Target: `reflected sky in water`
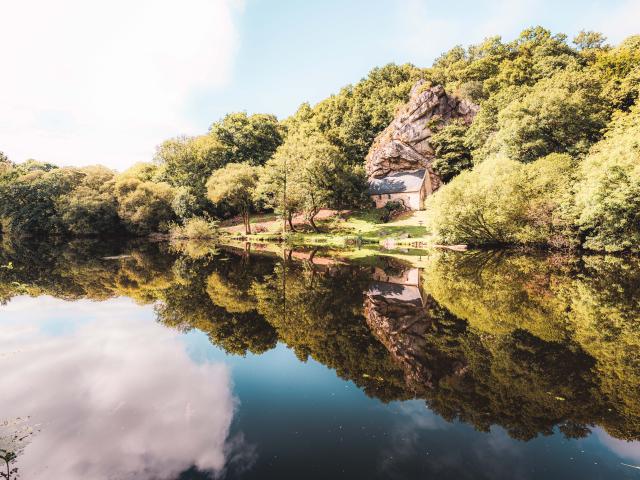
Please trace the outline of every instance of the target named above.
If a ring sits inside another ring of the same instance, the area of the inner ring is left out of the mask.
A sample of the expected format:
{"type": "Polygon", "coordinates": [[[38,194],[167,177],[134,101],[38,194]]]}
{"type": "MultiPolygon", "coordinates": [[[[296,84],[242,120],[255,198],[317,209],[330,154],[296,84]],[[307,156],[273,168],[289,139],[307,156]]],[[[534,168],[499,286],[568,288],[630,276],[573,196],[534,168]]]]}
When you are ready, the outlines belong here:
{"type": "MultiPolygon", "coordinates": [[[[46,257],[40,268],[48,275],[34,274],[37,265],[20,270],[19,258],[13,257],[13,271],[0,271],[0,288],[6,303],[0,307],[0,422],[0,448],[17,451],[18,479],[265,479],[388,478],[491,479],[640,478],[640,447],[636,417],[637,384],[611,375],[600,363],[610,355],[606,339],[592,339],[585,297],[599,308],[594,321],[612,320],[601,312],[616,310],[617,332],[629,327],[620,318],[634,314],[634,294],[612,304],[610,298],[584,296],[591,277],[555,269],[539,270],[521,259],[482,270],[482,278],[437,262],[429,272],[387,259],[372,265],[290,263],[283,268],[279,259],[217,254],[207,260],[139,252],[116,262],[68,254],[46,257]],[[481,299],[474,288],[494,282],[507,271],[510,285],[481,299]],[[568,326],[558,317],[569,294],[581,317],[568,326]],[[494,329],[490,316],[480,306],[494,307],[500,325],[494,329]],[[524,291],[529,297],[510,312],[507,306],[524,291]]],[[[628,331],[628,348],[614,359],[632,370],[634,336],[628,331]]]]}
{"type": "Polygon", "coordinates": [[[187,354],[180,335],[157,324],[150,308],[141,308],[128,299],[117,299],[98,304],[87,301],[66,302],[48,297],[18,298],[0,310],[0,340],[3,346],[0,409],[5,418],[26,417],[36,431],[20,459],[20,473],[24,479],[67,479],[108,478],[171,479],[194,464],[199,469],[221,472],[225,465],[225,458],[232,448],[247,447],[229,439],[229,430],[236,405],[227,366],[221,362],[195,363],[187,354]]]}

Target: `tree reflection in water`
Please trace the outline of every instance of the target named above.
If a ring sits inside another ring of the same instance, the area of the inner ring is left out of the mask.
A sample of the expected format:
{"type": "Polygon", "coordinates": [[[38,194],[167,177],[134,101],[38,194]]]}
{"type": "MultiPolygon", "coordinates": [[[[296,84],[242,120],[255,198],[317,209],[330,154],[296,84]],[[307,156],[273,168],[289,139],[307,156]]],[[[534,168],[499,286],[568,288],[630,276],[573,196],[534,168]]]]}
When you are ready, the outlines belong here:
{"type": "Polygon", "coordinates": [[[282,341],[304,362],[310,357],[335,370],[340,377],[352,381],[367,394],[385,401],[418,398],[447,420],[458,419],[486,432],[493,425],[503,426],[512,437],[525,440],[552,433],[556,426],[568,438],[584,437],[597,424],[617,439],[640,440],[640,260],[630,257],[595,256],[575,257],[503,252],[430,253],[426,267],[419,269],[405,261],[385,257],[350,264],[319,253],[287,251],[279,256],[222,248],[173,251],[167,245],[146,243],[123,245],[84,241],[62,246],[31,244],[6,245],[0,254],[0,298],[6,303],[16,294],[49,295],[64,299],[130,297],[143,304],[153,302],[159,323],[184,331],[197,329],[207,334],[210,341],[231,354],[263,353],[282,341]]]}

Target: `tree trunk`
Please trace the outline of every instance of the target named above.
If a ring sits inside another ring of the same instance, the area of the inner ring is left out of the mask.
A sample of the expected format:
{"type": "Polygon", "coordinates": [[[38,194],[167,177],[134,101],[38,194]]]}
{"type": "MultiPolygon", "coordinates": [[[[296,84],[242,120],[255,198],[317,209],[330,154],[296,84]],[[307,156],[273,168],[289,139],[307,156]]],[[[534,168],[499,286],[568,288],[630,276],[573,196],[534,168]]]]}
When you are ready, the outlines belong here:
{"type": "Polygon", "coordinates": [[[290,229],[290,231],[294,232],[296,231],[292,222],[293,213],[290,210],[288,213],[288,222],[290,229]]]}
{"type": "Polygon", "coordinates": [[[314,216],[315,218],[316,212],[308,217],[308,220],[313,229],[315,233],[319,233],[320,232],[314,221],[314,216]]]}
{"type": "Polygon", "coordinates": [[[252,234],[251,233],[251,229],[249,212],[247,211],[243,213],[244,222],[245,226],[245,233],[248,235],[252,234]]]}

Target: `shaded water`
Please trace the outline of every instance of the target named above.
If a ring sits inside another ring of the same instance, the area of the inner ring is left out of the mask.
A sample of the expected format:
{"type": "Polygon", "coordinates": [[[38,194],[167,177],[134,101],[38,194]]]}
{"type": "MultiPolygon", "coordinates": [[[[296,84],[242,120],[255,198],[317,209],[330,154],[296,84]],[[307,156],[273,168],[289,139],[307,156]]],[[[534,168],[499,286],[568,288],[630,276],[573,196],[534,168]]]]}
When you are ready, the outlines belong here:
{"type": "Polygon", "coordinates": [[[24,244],[6,246],[0,253],[0,455],[0,472],[23,479],[386,478],[564,478],[640,478],[640,260],[630,257],[571,257],[488,252],[471,253],[409,252],[396,257],[358,255],[358,260],[345,261],[340,255],[317,252],[265,252],[186,245],[179,251],[162,244],[121,245],[76,241],[68,245],[24,244]]]}

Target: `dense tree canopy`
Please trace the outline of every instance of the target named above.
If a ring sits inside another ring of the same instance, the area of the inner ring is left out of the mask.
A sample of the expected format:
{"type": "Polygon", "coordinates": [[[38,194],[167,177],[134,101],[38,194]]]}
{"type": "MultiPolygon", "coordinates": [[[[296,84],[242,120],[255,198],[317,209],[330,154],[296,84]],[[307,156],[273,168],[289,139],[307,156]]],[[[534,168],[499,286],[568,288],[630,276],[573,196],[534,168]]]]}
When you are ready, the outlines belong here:
{"type": "Polygon", "coordinates": [[[250,232],[249,211],[273,211],[292,221],[295,214],[304,217],[316,231],[315,216],[321,208],[356,209],[369,205],[364,160],[376,136],[386,128],[418,79],[426,86],[443,85],[448,95],[478,103],[480,108],[471,125],[454,121],[434,130],[429,142],[435,157],[431,166],[447,186],[429,200],[430,220],[428,230],[438,242],[534,244],[566,248],[580,247],[601,250],[638,250],[636,172],[637,102],[640,90],[640,35],[635,35],[612,47],[599,32],[581,31],[571,42],[566,36],[538,26],[526,29],[511,42],[493,36],[469,47],[457,46],[439,56],[430,68],[391,64],[371,70],[366,77],[316,104],[303,103],[293,115],[281,121],[269,114],[231,113],[216,121],[204,135],[174,137],[158,146],[152,163],[137,164],[121,174],[100,168],[63,168],[33,160],[17,164],[0,153],[0,218],[4,234],[69,236],[111,235],[124,232],[141,236],[169,227],[182,228],[241,215],[250,232]]]}
{"type": "Polygon", "coordinates": [[[634,125],[638,120],[634,104],[640,90],[639,36],[630,37],[615,48],[607,45],[603,36],[596,32],[581,32],[570,46],[564,35],[554,35],[539,26],[524,31],[516,41],[504,44],[496,37],[466,49],[457,46],[436,61],[431,72],[433,77],[479,102],[481,109],[468,131],[439,132],[433,142],[441,153],[433,166],[447,181],[461,170],[457,165],[469,165],[469,150],[474,167],[472,173],[460,175],[434,196],[431,202],[431,229],[438,241],[475,244],[498,243],[534,243],[566,248],[579,246],[600,250],[638,249],[635,191],[637,161],[634,125]],[[544,187],[531,193],[532,184],[544,187]],[[521,167],[520,163],[531,163],[530,167],[521,167]]]}
{"type": "Polygon", "coordinates": [[[640,106],[634,105],[629,113],[618,113],[604,139],[594,146],[581,165],[576,197],[578,216],[578,224],[584,236],[586,247],[601,250],[621,250],[625,249],[640,250],[640,106]]]}
{"type": "Polygon", "coordinates": [[[173,220],[175,215],[171,207],[175,193],[172,187],[166,182],[152,181],[158,172],[158,167],[152,164],[138,164],[116,177],[115,192],[118,203],[118,212],[126,226],[131,232],[138,234],[150,233],[165,228],[168,223],[173,220]]]}
{"type": "Polygon", "coordinates": [[[223,165],[231,162],[238,163],[246,162],[256,166],[263,165],[267,161],[282,142],[283,129],[275,116],[266,114],[260,114],[248,115],[244,112],[227,114],[222,120],[211,125],[210,133],[222,146],[223,165]]]}

